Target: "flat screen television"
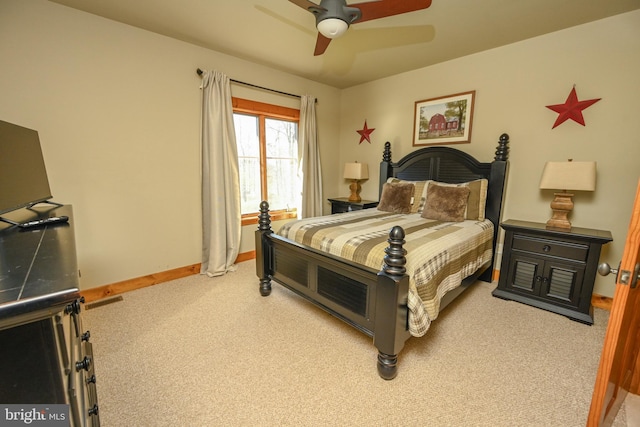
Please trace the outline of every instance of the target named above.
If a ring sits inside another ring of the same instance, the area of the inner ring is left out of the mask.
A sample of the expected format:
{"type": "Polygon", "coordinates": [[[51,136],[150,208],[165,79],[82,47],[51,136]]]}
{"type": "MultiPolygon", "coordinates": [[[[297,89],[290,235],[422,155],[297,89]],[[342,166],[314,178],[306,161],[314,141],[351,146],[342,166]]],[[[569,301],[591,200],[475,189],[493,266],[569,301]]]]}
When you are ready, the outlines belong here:
{"type": "Polygon", "coordinates": [[[37,131],[6,122],[0,120],[0,215],[4,213],[47,201],[52,198],[39,138],[37,131]]]}

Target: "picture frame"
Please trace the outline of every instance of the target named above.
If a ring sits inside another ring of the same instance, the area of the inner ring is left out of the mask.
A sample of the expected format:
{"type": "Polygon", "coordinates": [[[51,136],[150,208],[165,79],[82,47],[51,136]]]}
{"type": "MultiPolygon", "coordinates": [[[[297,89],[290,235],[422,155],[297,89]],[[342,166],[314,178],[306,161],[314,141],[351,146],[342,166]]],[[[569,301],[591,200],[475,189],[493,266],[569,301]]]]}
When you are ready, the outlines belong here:
{"type": "Polygon", "coordinates": [[[413,146],[470,143],[471,137],[475,90],[429,99],[415,101],[413,146]]]}

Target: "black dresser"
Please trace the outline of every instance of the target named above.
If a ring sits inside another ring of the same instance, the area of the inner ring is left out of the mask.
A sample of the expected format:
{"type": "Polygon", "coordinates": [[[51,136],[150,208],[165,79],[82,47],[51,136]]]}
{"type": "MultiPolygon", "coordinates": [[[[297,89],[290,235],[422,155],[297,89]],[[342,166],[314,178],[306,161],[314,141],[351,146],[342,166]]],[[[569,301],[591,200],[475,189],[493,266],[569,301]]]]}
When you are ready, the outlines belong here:
{"type": "Polygon", "coordinates": [[[72,210],[71,206],[52,208],[36,206],[32,209],[25,209],[5,214],[15,221],[24,222],[45,217],[67,215],[70,222],[29,229],[24,229],[4,223],[0,224],[0,404],[48,416],[66,417],[71,426],[100,426],[93,355],[89,331],[83,329],[81,313],[84,299],[79,294],[79,274],[77,265],[72,210]],[[48,407],[65,408],[66,404],[69,409],[68,414],[52,413],[48,407]]]}

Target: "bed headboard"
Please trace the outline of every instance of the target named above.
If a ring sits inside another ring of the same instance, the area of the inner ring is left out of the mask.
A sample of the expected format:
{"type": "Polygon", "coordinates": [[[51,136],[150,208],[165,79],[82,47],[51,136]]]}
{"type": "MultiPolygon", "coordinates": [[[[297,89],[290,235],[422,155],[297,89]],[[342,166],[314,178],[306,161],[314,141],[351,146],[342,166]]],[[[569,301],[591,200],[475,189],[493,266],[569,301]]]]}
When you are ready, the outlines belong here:
{"type": "MultiPolygon", "coordinates": [[[[380,165],[380,178],[379,189],[381,194],[384,183],[391,177],[412,181],[432,180],[449,183],[459,183],[484,178],[488,179],[487,201],[485,211],[485,217],[494,223],[494,249],[496,247],[508,169],[509,136],[505,133],[500,136],[493,162],[485,163],[479,161],[469,154],[450,147],[432,146],[419,149],[405,156],[397,162],[392,162],[391,155],[390,142],[385,143],[383,159],[380,165]]],[[[493,269],[493,262],[488,270],[489,278],[493,269]]]]}

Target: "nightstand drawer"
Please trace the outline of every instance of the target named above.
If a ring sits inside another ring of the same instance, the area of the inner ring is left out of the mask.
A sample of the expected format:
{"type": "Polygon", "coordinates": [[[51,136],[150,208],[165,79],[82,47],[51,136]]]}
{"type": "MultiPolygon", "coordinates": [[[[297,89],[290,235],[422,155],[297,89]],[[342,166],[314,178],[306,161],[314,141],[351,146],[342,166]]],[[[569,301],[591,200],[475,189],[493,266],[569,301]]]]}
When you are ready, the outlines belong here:
{"type": "Polygon", "coordinates": [[[583,262],[587,260],[589,247],[585,245],[546,239],[542,239],[523,235],[514,235],[512,249],[520,250],[545,255],[563,258],[583,262]]]}
{"type": "Polygon", "coordinates": [[[331,211],[332,214],[349,212],[352,211],[365,209],[374,208],[378,205],[378,201],[362,200],[358,202],[349,201],[348,198],[331,198],[327,200],[331,203],[332,210],[331,211]]]}

